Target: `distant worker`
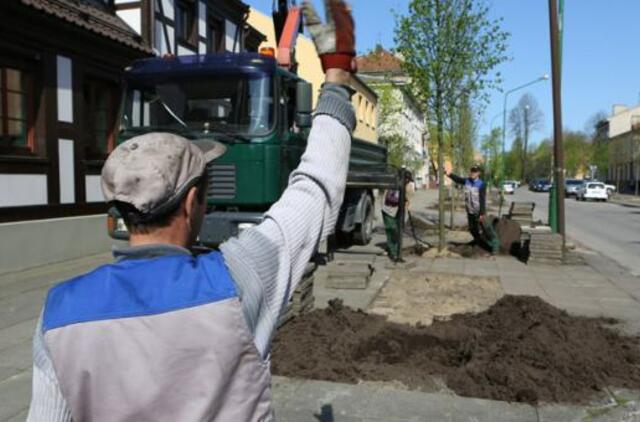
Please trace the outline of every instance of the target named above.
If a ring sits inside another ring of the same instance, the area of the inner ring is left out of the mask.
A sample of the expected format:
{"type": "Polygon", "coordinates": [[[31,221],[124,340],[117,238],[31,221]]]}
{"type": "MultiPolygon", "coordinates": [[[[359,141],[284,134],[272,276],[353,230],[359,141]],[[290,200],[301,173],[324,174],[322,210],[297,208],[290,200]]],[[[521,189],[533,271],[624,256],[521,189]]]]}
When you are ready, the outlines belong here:
{"type": "MultiPolygon", "coordinates": [[[[400,234],[398,222],[398,218],[400,199],[400,190],[390,190],[386,192],[382,209],[383,220],[387,241],[387,252],[389,257],[393,260],[397,260],[400,254],[400,234]]],[[[406,220],[411,202],[416,190],[415,183],[412,174],[408,171],[404,170],[405,206],[404,220],[406,220]]]]}
{"type": "Polygon", "coordinates": [[[480,177],[481,173],[479,166],[473,165],[470,169],[467,179],[446,171],[448,177],[457,184],[464,186],[465,207],[467,214],[468,225],[469,231],[473,238],[473,244],[484,248],[495,254],[499,252],[499,243],[491,221],[486,221],[486,185],[480,177]]]}
{"type": "Polygon", "coordinates": [[[354,25],[349,7],[341,0],[325,0],[330,23],[323,25],[309,3],[303,10],[326,74],[305,154],[279,201],[266,213],[264,222],[221,245],[221,251],[194,256],[191,251],[206,213],[207,164],[224,154],[225,146],[213,141],[192,142],[170,133],[154,133],[136,137],[118,146],[107,159],[102,172],[102,187],[106,200],[118,208],[130,232],[130,246],[115,249],[115,262],[57,285],[49,291],[34,338],[33,389],[28,421],[182,421],[273,421],[270,364],[270,347],[280,316],[318,246],[335,227],[346,186],[351,137],[356,121],[348,86],[355,61],[354,25]]]}

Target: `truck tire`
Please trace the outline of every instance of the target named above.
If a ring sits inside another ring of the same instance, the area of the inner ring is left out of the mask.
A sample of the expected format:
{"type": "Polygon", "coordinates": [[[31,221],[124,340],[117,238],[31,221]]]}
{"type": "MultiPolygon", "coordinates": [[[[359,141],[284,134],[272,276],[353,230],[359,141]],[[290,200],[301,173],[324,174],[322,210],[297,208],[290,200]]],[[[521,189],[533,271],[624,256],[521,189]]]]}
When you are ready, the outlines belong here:
{"type": "Polygon", "coordinates": [[[362,208],[364,216],[362,220],[363,222],[357,225],[354,231],[353,236],[353,242],[357,245],[365,245],[369,244],[371,240],[373,235],[374,217],[374,206],[371,198],[368,194],[364,201],[365,201],[362,208]]]}

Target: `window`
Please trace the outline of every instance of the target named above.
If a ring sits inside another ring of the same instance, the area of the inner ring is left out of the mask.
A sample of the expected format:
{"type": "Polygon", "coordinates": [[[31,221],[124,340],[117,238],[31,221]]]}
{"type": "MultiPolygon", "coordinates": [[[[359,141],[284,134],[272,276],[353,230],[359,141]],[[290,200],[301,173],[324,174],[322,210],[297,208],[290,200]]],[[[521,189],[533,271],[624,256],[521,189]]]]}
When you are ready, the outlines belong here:
{"type": "Polygon", "coordinates": [[[7,67],[0,67],[0,151],[6,153],[25,153],[33,152],[34,146],[34,135],[32,109],[33,91],[32,80],[29,74],[21,70],[7,67]]]}
{"type": "Polygon", "coordinates": [[[180,0],[177,2],[176,15],[176,28],[179,41],[185,42],[192,45],[197,45],[196,16],[196,10],[197,2],[190,0],[180,0]]]}
{"type": "Polygon", "coordinates": [[[210,53],[219,53],[225,51],[225,34],[223,21],[216,19],[212,19],[209,23],[209,44],[208,48],[210,53]]]}
{"type": "Polygon", "coordinates": [[[84,122],[85,150],[87,158],[92,159],[103,159],[113,150],[115,142],[115,108],[116,100],[115,87],[107,82],[91,78],[86,78],[83,86],[84,112],[84,122]]]}

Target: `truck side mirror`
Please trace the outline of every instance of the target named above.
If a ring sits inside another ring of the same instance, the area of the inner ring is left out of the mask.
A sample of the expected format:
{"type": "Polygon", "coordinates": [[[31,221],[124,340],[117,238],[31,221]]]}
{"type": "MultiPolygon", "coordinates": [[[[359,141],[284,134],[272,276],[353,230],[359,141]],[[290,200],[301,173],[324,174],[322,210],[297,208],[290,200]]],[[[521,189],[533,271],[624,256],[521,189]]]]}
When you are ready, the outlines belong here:
{"type": "Polygon", "coordinates": [[[309,82],[297,81],[296,98],[296,125],[300,128],[308,128],[312,126],[312,109],[313,105],[312,92],[312,86],[309,82]]]}

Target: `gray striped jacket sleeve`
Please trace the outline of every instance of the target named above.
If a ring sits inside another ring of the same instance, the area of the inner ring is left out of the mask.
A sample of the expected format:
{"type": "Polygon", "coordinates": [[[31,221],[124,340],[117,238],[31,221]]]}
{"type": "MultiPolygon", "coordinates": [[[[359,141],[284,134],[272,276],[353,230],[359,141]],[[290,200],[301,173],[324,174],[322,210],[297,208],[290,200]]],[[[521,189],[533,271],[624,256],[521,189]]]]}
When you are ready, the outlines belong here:
{"type": "Polygon", "coordinates": [[[240,293],[245,317],[254,335],[256,346],[264,358],[268,358],[270,342],[276,328],[281,311],[304,274],[305,267],[323,239],[330,234],[335,226],[345,190],[351,142],[351,132],[355,124],[355,116],[347,89],[333,85],[325,85],[319,101],[306,151],[299,166],[291,175],[288,186],[281,198],[266,214],[264,222],[255,228],[244,231],[239,237],[230,240],[221,246],[227,265],[240,293]]]}
{"type": "Polygon", "coordinates": [[[32,387],[32,397],[27,422],[69,422],[72,420],[70,410],[63,396],[54,370],[52,361],[45,344],[42,329],[42,316],[37,325],[33,343],[33,364],[32,387]]]}

